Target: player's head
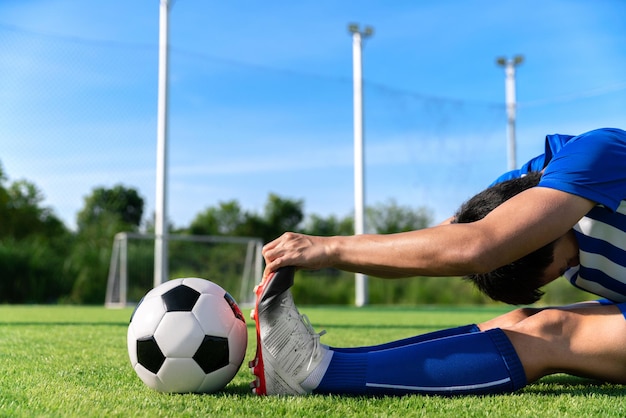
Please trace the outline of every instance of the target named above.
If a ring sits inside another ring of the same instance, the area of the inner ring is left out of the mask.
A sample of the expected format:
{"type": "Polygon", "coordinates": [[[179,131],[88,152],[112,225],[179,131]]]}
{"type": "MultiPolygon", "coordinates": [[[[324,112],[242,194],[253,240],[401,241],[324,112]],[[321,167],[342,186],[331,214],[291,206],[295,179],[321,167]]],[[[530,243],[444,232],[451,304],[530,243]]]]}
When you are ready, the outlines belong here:
{"type": "MultiPolygon", "coordinates": [[[[540,299],[543,293],[540,289],[545,283],[543,278],[545,269],[553,262],[554,241],[512,263],[505,265],[487,273],[467,275],[464,279],[471,281],[484,293],[492,299],[515,305],[533,303],[540,299]]],[[[454,223],[470,223],[481,219],[502,203],[523,191],[537,185],[541,177],[541,173],[533,172],[523,177],[498,183],[479,193],[463,204],[456,213],[453,220],[454,223]]]]}

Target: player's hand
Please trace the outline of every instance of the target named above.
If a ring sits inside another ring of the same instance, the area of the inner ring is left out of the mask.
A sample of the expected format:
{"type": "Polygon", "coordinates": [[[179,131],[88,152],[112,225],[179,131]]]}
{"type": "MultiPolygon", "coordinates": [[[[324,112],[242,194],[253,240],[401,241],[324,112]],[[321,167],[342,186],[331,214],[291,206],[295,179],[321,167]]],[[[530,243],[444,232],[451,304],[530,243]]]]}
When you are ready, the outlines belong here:
{"type": "Polygon", "coordinates": [[[331,266],[332,262],[330,255],[329,245],[330,237],[319,237],[288,232],[264,246],[262,253],[266,261],[265,276],[281,267],[288,266],[293,266],[303,269],[318,269],[331,266]]]}

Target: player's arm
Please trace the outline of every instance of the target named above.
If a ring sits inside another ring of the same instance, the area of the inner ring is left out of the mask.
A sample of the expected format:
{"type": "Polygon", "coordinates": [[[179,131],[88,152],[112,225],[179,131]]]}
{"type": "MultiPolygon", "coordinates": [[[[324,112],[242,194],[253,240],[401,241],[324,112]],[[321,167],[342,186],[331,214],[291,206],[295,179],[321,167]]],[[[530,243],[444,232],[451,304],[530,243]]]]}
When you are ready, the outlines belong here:
{"type": "Polygon", "coordinates": [[[480,221],[463,224],[443,224],[430,228],[397,234],[320,237],[289,233],[266,245],[263,251],[267,264],[266,273],[283,266],[292,265],[307,269],[330,267],[382,277],[391,278],[417,276],[456,276],[489,271],[518,259],[564,235],[583,216],[593,207],[594,203],[586,199],[553,189],[535,187],[521,193],[501,205],[480,221]]]}

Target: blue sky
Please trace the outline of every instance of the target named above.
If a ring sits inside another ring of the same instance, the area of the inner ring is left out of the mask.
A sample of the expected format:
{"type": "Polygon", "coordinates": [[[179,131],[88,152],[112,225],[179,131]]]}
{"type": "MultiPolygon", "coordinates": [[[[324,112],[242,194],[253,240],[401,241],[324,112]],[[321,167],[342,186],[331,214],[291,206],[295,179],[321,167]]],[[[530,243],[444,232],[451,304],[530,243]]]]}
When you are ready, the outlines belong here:
{"type": "MultiPolygon", "coordinates": [[[[313,2],[174,0],[170,15],[169,219],[176,226],[185,226],[200,212],[223,201],[237,200],[245,210],[261,212],[269,193],[304,201],[305,214],[347,216],[353,211],[352,42],[346,27],[351,21],[374,26],[375,34],[365,42],[363,53],[365,130],[366,204],[375,205],[394,200],[403,206],[430,208],[436,221],[447,217],[460,203],[484,187],[507,168],[503,69],[495,65],[496,57],[523,54],[526,60],[517,69],[517,113],[518,165],[541,153],[546,133],[576,134],[603,126],[626,127],[626,2],[620,0],[512,0],[317,1],[313,2]]],[[[0,162],[11,180],[28,179],[40,188],[48,205],[72,228],[84,199],[94,187],[122,184],[137,188],[146,201],[146,215],[154,212],[156,157],[156,122],[159,0],[84,2],[65,0],[0,1],[0,162]]]]}

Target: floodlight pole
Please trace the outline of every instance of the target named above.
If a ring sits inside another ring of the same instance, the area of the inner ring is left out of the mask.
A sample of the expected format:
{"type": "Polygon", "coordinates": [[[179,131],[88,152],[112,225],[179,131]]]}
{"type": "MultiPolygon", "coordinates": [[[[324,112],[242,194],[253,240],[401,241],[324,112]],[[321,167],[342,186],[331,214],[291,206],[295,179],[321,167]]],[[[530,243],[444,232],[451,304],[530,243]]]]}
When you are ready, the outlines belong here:
{"type": "MultiPolygon", "coordinates": [[[[356,235],[364,233],[364,167],[363,144],[363,99],[362,88],[363,84],[362,79],[362,40],[373,34],[373,28],[367,25],[362,32],[357,24],[349,24],[348,29],[352,35],[353,43],[353,66],[354,118],[354,200],[355,204],[354,225],[354,231],[356,235]]],[[[366,305],[368,301],[367,276],[361,273],[355,273],[355,283],[356,291],[355,304],[360,307],[366,305]]]]}
{"type": "Polygon", "coordinates": [[[515,67],[523,62],[524,58],[520,55],[516,55],[513,59],[506,59],[501,57],[496,60],[497,64],[505,68],[505,95],[507,114],[507,126],[508,148],[508,170],[513,170],[517,168],[516,155],[516,92],[515,67]]]}
{"type": "Polygon", "coordinates": [[[167,150],[168,128],[168,62],[169,36],[168,25],[170,4],[169,0],[160,0],[159,33],[158,99],[157,140],[156,194],[155,209],[155,238],[154,261],[154,276],[153,283],[155,287],[168,280],[168,239],[167,216],[167,150]]]}

